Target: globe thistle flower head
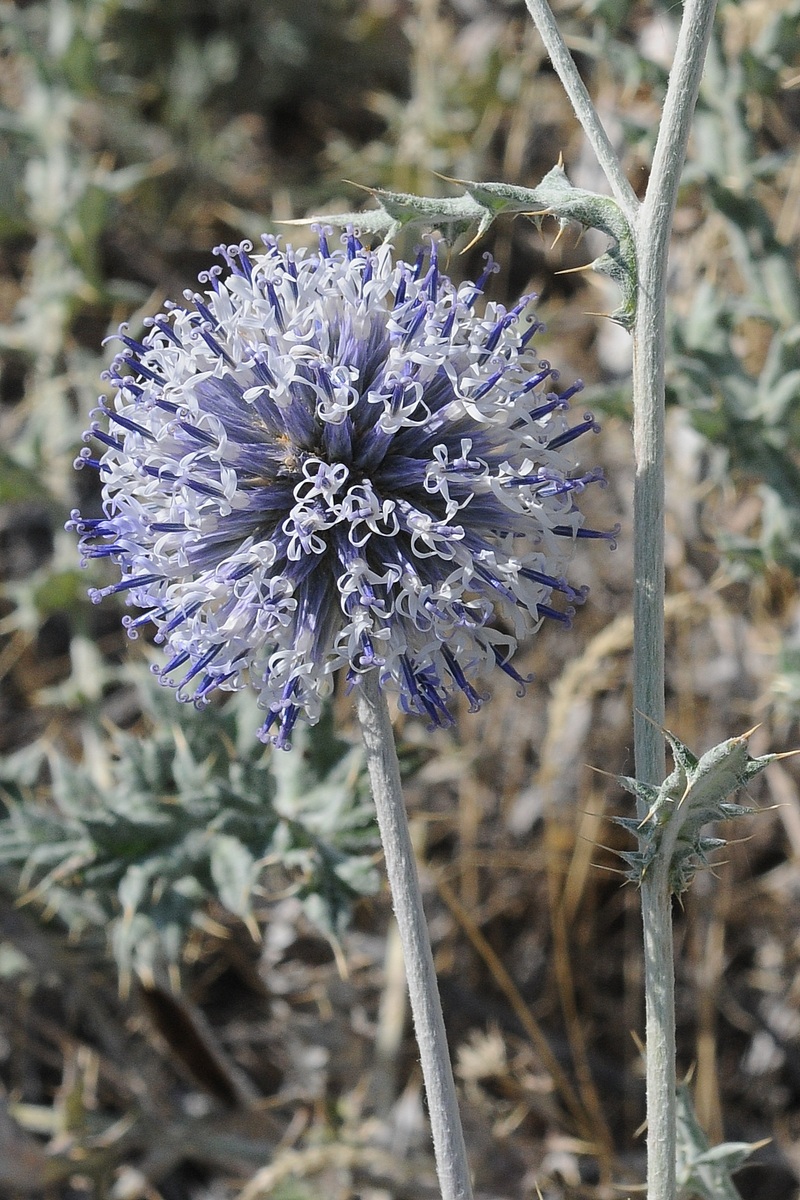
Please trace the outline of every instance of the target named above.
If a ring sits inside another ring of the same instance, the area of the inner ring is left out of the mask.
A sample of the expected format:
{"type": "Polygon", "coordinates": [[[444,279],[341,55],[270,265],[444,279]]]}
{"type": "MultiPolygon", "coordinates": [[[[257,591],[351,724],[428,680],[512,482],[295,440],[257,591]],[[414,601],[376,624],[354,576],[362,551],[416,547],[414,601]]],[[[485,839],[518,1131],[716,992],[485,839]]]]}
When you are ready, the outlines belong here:
{"type": "Polygon", "coordinates": [[[322,230],[319,252],[294,251],[268,236],[259,255],[249,243],[217,249],[224,262],[199,277],[206,288],[152,318],[141,342],[119,330],[123,348],[107,373],[114,398],[102,398],[87,438],[101,445],[100,456],[85,447],[75,465],[96,467],[102,479],[103,516],[71,515],[84,559],[109,558],[119,566],[121,581],[91,592],[93,600],[120,593],[139,614],[123,618],[131,638],[150,623],[169,654],[155,671],[182,699],[203,706],[213,691],[254,687],[266,715],[260,737],[284,747],[299,716],[315,723],[340,667],[355,684],[366,671],[376,671],[404,709],[440,726],[451,723],[448,701],[461,691],[474,711],[482,704],[478,681],[497,665],[524,687],[510,660],[519,641],[548,618],[567,623],[585,593],[566,582],[565,571],[576,538],[614,536],[585,527],[576,499],[600,474],[575,468],[574,443],[595,425],[590,413],[570,425],[568,401],[581,385],[555,392],[557,372],[536,357],[531,339],[540,328],[528,313],[528,296],[509,310],[490,302],[479,316],[475,305],[494,266],[490,261],[479,283],[456,286],[441,272],[435,244],[413,264],[393,261],[390,245],[368,251],[350,230],[333,252],[322,230]]]}

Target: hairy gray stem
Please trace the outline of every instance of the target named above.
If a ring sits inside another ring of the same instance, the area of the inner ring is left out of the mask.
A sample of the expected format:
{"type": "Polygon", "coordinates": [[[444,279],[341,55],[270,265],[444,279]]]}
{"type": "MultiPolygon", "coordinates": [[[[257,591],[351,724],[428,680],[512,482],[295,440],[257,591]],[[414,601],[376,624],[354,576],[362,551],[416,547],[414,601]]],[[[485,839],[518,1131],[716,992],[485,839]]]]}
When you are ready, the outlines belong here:
{"type": "Polygon", "coordinates": [[[633,223],[639,206],[639,201],[625,174],[553,15],[546,0],[526,0],[526,5],[567,95],[601,166],[614,196],[628,221],[633,223]]]}
{"type": "MultiPolygon", "coordinates": [[[[659,727],[664,721],[664,424],[666,333],[665,322],[668,251],[677,194],[717,0],[686,0],[645,199],[640,206],[615,154],[545,0],[525,1],[615,197],[631,226],[635,243],[638,274],[636,315],[633,328],[633,399],[635,472],[634,501],[634,731],[636,777],[639,782],[659,784],[666,774],[664,739],[659,727]]],[[[674,971],[669,862],[659,860],[641,886],[645,966],[648,1148],[648,1200],[674,1200],[676,1184],[676,1101],[674,971]]]]}
{"type": "MultiPolygon", "coordinates": [[[[636,472],[634,491],[634,707],[635,775],[640,782],[659,784],[666,775],[664,738],[659,728],[664,722],[664,433],[666,329],[665,315],[669,241],[682,169],[717,0],[686,0],[673,66],[670,77],[646,195],[634,227],[639,277],[637,311],[634,327],[633,399],[636,472]]],[[[676,1185],[675,1123],[676,1101],[674,963],[669,861],[659,861],[641,888],[645,956],[648,1137],[648,1200],[674,1200],[676,1185]]]]}
{"type": "Polygon", "coordinates": [[[634,226],[638,273],[637,311],[633,331],[633,392],[635,460],[634,517],[634,733],[637,780],[658,785],[665,776],[664,740],[659,728],[664,718],[664,433],[666,330],[666,294],[669,243],[680,178],[717,0],[687,0],[666,96],[647,192],[634,226]]]}
{"type": "Polygon", "coordinates": [[[376,669],[364,674],[357,689],[358,710],[396,919],[403,949],[411,1007],[425,1086],[442,1200],[471,1200],[472,1194],[468,1165],[429,937],[402,790],[393,733],[384,694],[381,689],[376,669]]]}

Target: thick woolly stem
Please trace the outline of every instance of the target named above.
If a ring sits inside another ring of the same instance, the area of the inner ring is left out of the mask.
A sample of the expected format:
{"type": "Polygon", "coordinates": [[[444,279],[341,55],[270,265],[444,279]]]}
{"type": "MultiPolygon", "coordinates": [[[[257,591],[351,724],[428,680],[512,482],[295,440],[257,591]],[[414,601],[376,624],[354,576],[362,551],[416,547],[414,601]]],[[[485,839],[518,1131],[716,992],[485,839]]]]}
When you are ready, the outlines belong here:
{"type": "MultiPolygon", "coordinates": [[[[679,184],[715,10],[715,0],[687,0],[670,78],[646,196],[634,226],[639,276],[637,312],[634,328],[633,400],[636,463],[634,553],[634,734],[637,781],[659,785],[666,775],[664,739],[660,729],[664,719],[664,433],[666,330],[666,291],[669,243],[679,184]]],[[[669,862],[659,861],[641,886],[645,957],[648,1124],[648,1200],[674,1200],[676,1183],[675,1121],[676,1111],[674,967],[669,862]]]]}
{"type": "MultiPolygon", "coordinates": [[[[677,194],[716,5],[715,0],[686,0],[645,200],[639,207],[545,0],[525,0],[571,102],[633,232],[638,272],[635,321],[633,327],[633,407],[635,470],[634,513],[634,737],[637,781],[659,785],[666,774],[664,740],[660,731],[664,718],[664,439],[666,329],[665,310],[669,243],[677,194]]],[[[648,1200],[674,1200],[676,1182],[676,1095],[673,943],[668,861],[656,862],[641,885],[645,966],[648,1148],[648,1200]]]]}

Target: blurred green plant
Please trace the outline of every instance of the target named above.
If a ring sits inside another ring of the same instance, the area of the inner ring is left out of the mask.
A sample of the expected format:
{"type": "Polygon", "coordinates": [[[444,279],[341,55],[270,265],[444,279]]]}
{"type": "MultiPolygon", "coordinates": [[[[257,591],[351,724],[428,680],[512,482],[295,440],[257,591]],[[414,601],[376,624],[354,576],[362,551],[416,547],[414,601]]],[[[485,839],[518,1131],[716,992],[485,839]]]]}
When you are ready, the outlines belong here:
{"type": "Polygon", "coordinates": [[[693,147],[682,185],[713,228],[714,248],[706,250],[706,262],[688,301],[672,321],[667,384],[668,401],[686,407],[696,428],[715,446],[727,452],[727,469],[737,478],[757,487],[763,503],[759,530],[750,538],[721,535],[718,542],[725,556],[751,574],[760,574],[771,564],[780,564],[800,576],[800,347],[800,280],[796,249],[785,221],[776,220],[775,204],[785,185],[780,180],[792,161],[790,149],[776,150],[773,140],[758,133],[753,113],[761,114],[760,127],[778,127],[787,119],[780,114],[782,90],[800,53],[800,3],[760,8],[758,34],[750,40],[737,26],[744,19],[736,3],[725,0],[712,38],[694,124],[693,147]],[[748,323],[758,329],[758,338],[748,336],[748,323]]]}
{"type": "Polygon", "coordinates": [[[71,464],[76,437],[75,393],[94,389],[99,367],[98,353],[84,349],[74,337],[74,324],[79,315],[101,302],[107,307],[118,300],[128,306],[144,298],[141,286],[106,279],[101,262],[101,240],[114,211],[112,200],[136,186],[151,170],[145,163],[113,170],[76,139],[75,128],[82,94],[91,89],[107,18],[116,5],[107,0],[87,0],[80,6],[54,0],[47,4],[9,13],[2,27],[2,48],[15,64],[18,96],[15,107],[2,111],[0,135],[12,168],[0,195],[0,237],[30,242],[23,288],[12,319],[0,327],[0,348],[17,356],[25,371],[25,390],[7,463],[17,493],[25,482],[24,468],[39,472],[32,496],[39,500],[48,493],[64,503],[71,493],[71,464]]]}
{"type": "Polygon", "coordinates": [[[0,762],[0,786],[7,811],[0,823],[0,863],[25,897],[62,922],[72,939],[107,932],[122,977],[134,972],[146,979],[180,963],[190,931],[209,924],[208,905],[214,901],[258,934],[254,910],[273,893],[298,895],[310,920],[334,942],[343,934],[357,898],[376,892],[380,878],[372,862],[377,839],[361,751],[335,735],[330,715],[297,737],[293,751],[271,755],[255,739],[258,716],[241,696],[199,715],[188,706],[178,711],[171,695],[151,680],[139,687],[150,725],[146,737],[115,730],[109,739],[96,738],[92,760],[80,765],[42,740],[0,762]],[[46,763],[51,785],[38,783],[46,763]]]}
{"type": "Polygon", "coordinates": [[[730,471],[757,486],[763,501],[759,533],[751,538],[721,537],[719,546],[733,560],[756,574],[775,562],[800,575],[800,462],[797,455],[800,433],[800,277],[794,245],[776,231],[775,213],[770,211],[771,191],[788,162],[788,151],[778,153],[755,136],[750,115],[755,104],[774,106],[800,48],[800,3],[769,11],[757,37],[750,45],[738,45],[725,33],[736,17],[735,5],[725,3],[710,49],[695,124],[695,150],[684,179],[714,222],[721,245],[717,272],[706,271],[684,312],[673,322],[667,398],[688,408],[697,429],[714,445],[726,448],[730,471]],[[756,321],[762,342],[755,357],[745,324],[756,321]],[[754,367],[747,358],[761,358],[754,367]]]}

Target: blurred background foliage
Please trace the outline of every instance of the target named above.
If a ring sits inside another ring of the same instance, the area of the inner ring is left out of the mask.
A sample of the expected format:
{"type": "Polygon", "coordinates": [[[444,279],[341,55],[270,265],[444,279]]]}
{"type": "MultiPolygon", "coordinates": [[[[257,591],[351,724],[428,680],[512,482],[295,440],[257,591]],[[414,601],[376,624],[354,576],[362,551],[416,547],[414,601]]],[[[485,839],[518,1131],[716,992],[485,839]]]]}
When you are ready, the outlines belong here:
{"type": "MultiPolygon", "coordinates": [[[[605,188],[519,0],[5,0],[0,10],[0,892],[0,1194],[123,1198],[433,1196],[419,1079],[348,698],[291,755],[271,757],[253,738],[254,714],[246,696],[197,717],[147,678],[148,645],[126,641],[113,600],[95,609],[85,595],[103,568],[79,569],[73,536],[62,532],[70,508],[98,506],[97,481],[71,467],[121,320],[133,326],[194,283],[216,244],[272,231],[310,242],[310,230],[280,222],[370,204],[364,186],[452,195],[452,179],[505,180],[533,187],[560,156],[577,186],[605,188]]],[[[640,1059],[628,1031],[642,1027],[635,894],[615,877],[615,833],[603,814],[627,811],[619,789],[579,765],[630,770],[630,452],[627,336],[602,317],[616,298],[581,267],[600,247],[519,218],[498,222],[480,244],[453,246],[448,270],[474,278],[488,248],[503,265],[491,296],[505,302],[533,289],[550,330],[538,344],[569,384],[579,374],[605,429],[592,450],[610,479],[593,524],[624,525],[619,550],[582,553],[575,572],[593,591],[571,634],[541,633],[522,660],[538,679],[526,702],[498,681],[492,703],[445,735],[401,720],[402,753],[479,1195],[607,1198],[642,1176],[640,1059]],[[536,1048],[542,1035],[566,1074],[560,1086],[536,1048]]],[[[721,0],[674,229],[669,337],[669,722],[696,751],[761,720],[753,753],[796,746],[800,724],[800,273],[800,3],[796,0],[721,0]]],[[[708,1137],[773,1141],[738,1180],[743,1197],[794,1198],[800,1176],[798,773],[776,763],[750,798],[766,808],[718,873],[699,880],[678,917],[680,1053],[708,1137]]],[[[644,189],[679,13],[661,0],[569,0],[554,9],[636,189],[644,189]]]]}

